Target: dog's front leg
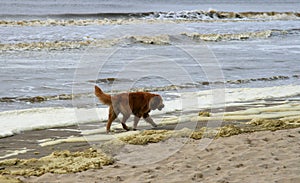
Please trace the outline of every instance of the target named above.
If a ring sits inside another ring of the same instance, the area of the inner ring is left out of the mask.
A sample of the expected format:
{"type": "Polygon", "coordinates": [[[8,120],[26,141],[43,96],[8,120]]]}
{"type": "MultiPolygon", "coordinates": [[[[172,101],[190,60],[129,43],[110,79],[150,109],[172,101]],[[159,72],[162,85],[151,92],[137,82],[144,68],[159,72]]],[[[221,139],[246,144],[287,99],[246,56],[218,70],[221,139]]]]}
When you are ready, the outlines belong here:
{"type": "Polygon", "coordinates": [[[129,131],[129,129],[127,125],[125,124],[127,120],[130,116],[130,115],[123,114],[123,118],[121,123],[123,128],[124,129],[128,131],[129,131]]]}
{"type": "Polygon", "coordinates": [[[134,116],[134,119],[133,130],[137,130],[137,125],[140,119],[140,117],[134,116]]]}
{"type": "Polygon", "coordinates": [[[157,125],[149,115],[148,117],[144,118],[146,122],[150,123],[153,127],[157,127],[157,125]]]}

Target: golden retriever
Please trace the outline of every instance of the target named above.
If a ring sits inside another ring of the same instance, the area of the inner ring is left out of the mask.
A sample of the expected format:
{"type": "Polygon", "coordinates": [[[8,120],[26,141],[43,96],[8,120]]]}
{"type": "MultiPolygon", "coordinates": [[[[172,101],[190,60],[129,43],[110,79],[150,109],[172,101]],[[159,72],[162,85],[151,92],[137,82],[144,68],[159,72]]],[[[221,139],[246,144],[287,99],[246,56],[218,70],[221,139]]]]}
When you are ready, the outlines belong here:
{"type": "Polygon", "coordinates": [[[106,127],[106,132],[109,133],[112,122],[116,119],[120,112],[123,116],[121,123],[123,128],[128,131],[129,129],[125,123],[132,113],[134,115],[134,119],[133,130],[136,130],[139,121],[142,116],[146,122],[150,123],[153,127],[157,127],[156,123],[152,119],[149,115],[150,111],[155,109],[162,110],[164,107],[163,101],[161,96],[157,94],[153,94],[148,92],[137,92],[123,93],[115,95],[109,95],[105,93],[97,86],[95,86],[95,94],[102,103],[109,106],[109,114],[108,121],[106,127]]]}

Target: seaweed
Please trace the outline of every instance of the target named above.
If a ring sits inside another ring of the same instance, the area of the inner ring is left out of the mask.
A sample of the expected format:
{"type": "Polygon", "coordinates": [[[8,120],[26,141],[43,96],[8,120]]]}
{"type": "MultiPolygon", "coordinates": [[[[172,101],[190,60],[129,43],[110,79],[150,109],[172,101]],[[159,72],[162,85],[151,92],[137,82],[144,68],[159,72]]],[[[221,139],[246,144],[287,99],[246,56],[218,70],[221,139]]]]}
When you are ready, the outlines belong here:
{"type": "Polygon", "coordinates": [[[33,159],[11,159],[0,161],[0,166],[4,168],[0,171],[0,175],[19,175],[27,177],[28,176],[38,176],[42,175],[46,173],[55,173],[59,174],[70,173],[74,173],[84,171],[90,169],[98,169],[105,165],[113,164],[114,160],[109,156],[101,152],[91,148],[81,152],[71,152],[67,150],[63,151],[56,151],[47,156],[43,157],[39,159],[31,158],[33,159]]]}

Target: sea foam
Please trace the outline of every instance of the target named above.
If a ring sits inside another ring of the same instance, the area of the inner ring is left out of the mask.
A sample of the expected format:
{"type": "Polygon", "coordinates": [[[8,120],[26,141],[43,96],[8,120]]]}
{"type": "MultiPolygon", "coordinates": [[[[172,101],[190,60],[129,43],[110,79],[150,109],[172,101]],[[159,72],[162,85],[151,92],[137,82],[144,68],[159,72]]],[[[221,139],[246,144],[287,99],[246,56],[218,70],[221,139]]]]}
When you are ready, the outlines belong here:
{"type": "MultiPolygon", "coordinates": [[[[56,127],[61,127],[73,125],[77,125],[87,123],[100,122],[100,121],[104,122],[107,120],[108,112],[108,108],[97,108],[97,107],[88,109],[84,108],[74,108],[52,107],[47,108],[37,108],[0,112],[1,129],[0,130],[0,137],[10,136],[20,132],[39,129],[46,129],[56,127]]],[[[225,98],[223,100],[212,102],[214,99],[213,90],[207,90],[198,92],[180,93],[176,95],[180,96],[177,99],[169,101],[165,101],[165,108],[161,111],[154,111],[150,114],[157,115],[162,115],[177,111],[185,111],[185,112],[205,109],[235,106],[249,105],[249,103],[260,103],[267,99],[274,99],[279,98],[284,99],[288,97],[299,96],[300,94],[300,85],[289,85],[287,86],[281,86],[261,88],[229,88],[222,90],[218,90],[218,93],[223,93],[225,98]],[[196,105],[190,106],[191,107],[185,105],[191,100],[195,101],[196,105]]]]}

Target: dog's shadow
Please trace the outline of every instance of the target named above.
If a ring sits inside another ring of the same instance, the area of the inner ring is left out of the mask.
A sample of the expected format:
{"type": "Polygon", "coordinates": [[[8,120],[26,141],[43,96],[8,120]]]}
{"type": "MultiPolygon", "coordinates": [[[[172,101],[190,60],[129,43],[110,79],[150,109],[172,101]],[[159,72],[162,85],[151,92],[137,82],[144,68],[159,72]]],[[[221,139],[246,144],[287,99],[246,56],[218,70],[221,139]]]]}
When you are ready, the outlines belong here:
{"type": "MultiPolygon", "coordinates": [[[[176,125],[159,125],[156,127],[140,127],[136,130],[132,130],[134,129],[131,127],[129,127],[129,131],[137,131],[152,130],[174,130],[176,129],[176,125]]],[[[113,127],[112,132],[116,134],[121,133],[128,132],[128,131],[122,128],[114,128],[113,127]]]]}

